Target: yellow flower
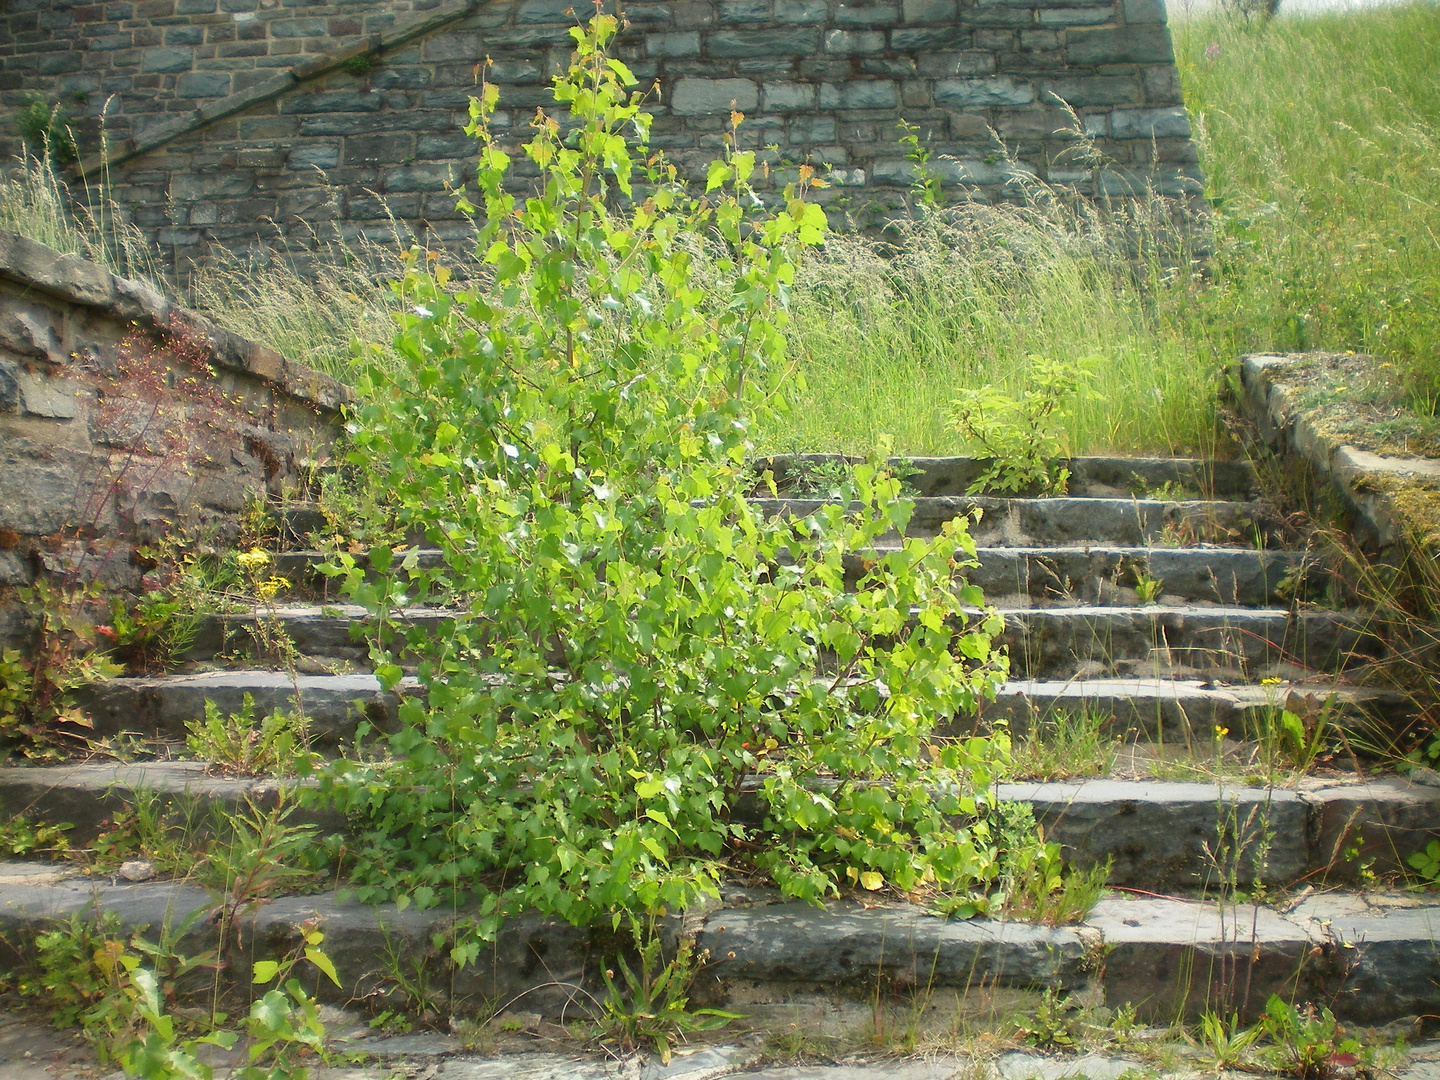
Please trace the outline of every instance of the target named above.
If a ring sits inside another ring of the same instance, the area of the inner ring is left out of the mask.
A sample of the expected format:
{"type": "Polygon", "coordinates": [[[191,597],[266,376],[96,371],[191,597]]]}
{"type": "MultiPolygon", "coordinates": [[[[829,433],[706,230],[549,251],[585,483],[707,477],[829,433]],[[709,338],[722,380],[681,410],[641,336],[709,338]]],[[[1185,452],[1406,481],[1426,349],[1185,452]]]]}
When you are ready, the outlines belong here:
{"type": "Polygon", "coordinates": [[[250,551],[236,556],[241,567],[249,571],[257,570],[269,564],[271,558],[268,553],[258,548],[254,548],[250,551]]]}
{"type": "Polygon", "coordinates": [[[1215,725],[1214,729],[1215,735],[1217,739],[1223,738],[1229,734],[1229,728],[1219,725],[1215,725]]]}
{"type": "Polygon", "coordinates": [[[1269,677],[1261,679],[1261,685],[1266,687],[1277,686],[1281,684],[1283,680],[1277,677],[1269,677]]]}
{"type": "Polygon", "coordinates": [[[256,584],[257,595],[261,601],[267,602],[273,599],[277,593],[289,588],[291,584],[286,578],[279,576],[274,576],[256,584]]]}

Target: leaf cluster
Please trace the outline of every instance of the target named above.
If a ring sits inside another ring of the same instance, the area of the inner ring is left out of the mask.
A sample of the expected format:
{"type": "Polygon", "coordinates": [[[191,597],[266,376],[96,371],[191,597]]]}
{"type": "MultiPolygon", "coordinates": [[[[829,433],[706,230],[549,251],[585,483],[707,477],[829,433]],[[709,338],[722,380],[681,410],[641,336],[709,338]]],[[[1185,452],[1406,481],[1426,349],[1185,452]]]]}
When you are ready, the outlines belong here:
{"type": "Polygon", "coordinates": [[[1064,436],[1066,421],[1093,376],[1093,358],[1073,364],[1032,355],[1022,391],[1016,396],[994,385],[962,389],[949,407],[952,425],[964,442],[965,451],[990,459],[990,466],[969,486],[968,493],[1009,492],[1045,495],[1065,494],[1070,473],[1059,461],[1065,449],[1064,436]]]}

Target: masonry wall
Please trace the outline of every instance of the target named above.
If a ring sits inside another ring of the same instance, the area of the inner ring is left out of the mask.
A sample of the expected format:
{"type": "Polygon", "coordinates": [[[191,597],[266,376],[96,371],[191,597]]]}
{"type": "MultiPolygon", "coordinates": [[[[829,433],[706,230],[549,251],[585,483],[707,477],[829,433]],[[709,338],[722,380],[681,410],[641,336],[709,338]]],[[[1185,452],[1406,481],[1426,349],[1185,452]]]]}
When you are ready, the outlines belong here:
{"type": "Polygon", "coordinates": [[[231,543],[248,502],[297,488],[312,465],[325,462],[339,431],[339,407],[349,398],[347,389],[168,302],[144,284],[116,277],[102,267],[0,230],[0,648],[21,643],[26,617],[13,592],[45,572],[62,580],[98,580],[110,589],[137,589],[146,565],[136,549],[171,538],[231,543]]]}
{"type": "MultiPolygon", "coordinates": [[[[522,137],[536,107],[550,105],[549,79],[568,59],[574,0],[400,0],[323,4],[270,0],[125,0],[80,5],[69,0],[11,0],[0,20],[0,87],[11,110],[37,91],[90,117],[80,125],[85,176],[98,177],[96,115],[105,108],[114,196],[179,266],[219,244],[231,249],[309,238],[332,222],[341,234],[390,236],[392,213],[430,239],[452,241],[469,232],[446,189],[468,175],[475,147],[460,130],[484,59],[501,94],[498,122],[522,137]]],[[[901,205],[913,173],[898,144],[901,119],[917,125],[952,193],[992,200],[1017,197],[1030,176],[1087,194],[1125,196],[1149,187],[1175,197],[1198,192],[1200,179],[1160,0],[647,0],[629,5],[618,52],[641,79],[658,84],[653,141],[696,177],[719,151],[732,106],[747,114],[741,141],[767,150],[777,186],[803,161],[818,165],[834,185],[822,195],[832,213],[867,223],[901,205]],[[1091,139],[1099,161],[1079,152],[1076,125],[1091,139]]]]}

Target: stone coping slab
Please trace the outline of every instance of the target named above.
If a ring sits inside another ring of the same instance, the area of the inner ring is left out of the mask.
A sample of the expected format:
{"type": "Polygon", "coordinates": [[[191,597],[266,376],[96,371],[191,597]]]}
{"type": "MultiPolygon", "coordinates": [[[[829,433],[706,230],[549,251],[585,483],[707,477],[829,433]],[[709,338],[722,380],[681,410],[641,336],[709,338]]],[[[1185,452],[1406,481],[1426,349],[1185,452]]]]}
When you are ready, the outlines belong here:
{"type": "Polygon", "coordinates": [[[184,332],[189,339],[204,343],[209,361],[219,368],[240,372],[280,389],[289,396],[332,415],[354,399],[351,390],[333,378],[286,359],[272,349],[234,334],[194,311],[170,301],[146,282],[117,276],[104,267],[75,255],[58,252],[18,233],[0,229],[0,277],[86,307],[97,309],[123,323],[134,323],[162,333],[184,332]]]}
{"type": "Polygon", "coordinates": [[[77,179],[89,178],[110,167],[157,149],[187,134],[287,92],[302,81],[316,78],[334,71],[351,59],[389,50],[465,17],[479,6],[480,0],[445,0],[435,6],[408,17],[399,18],[385,31],[364,35],[338,48],[312,55],[267,79],[236,93],[209,102],[153,128],[143,137],[128,139],[74,165],[71,170],[77,179]]]}
{"type": "MultiPolygon", "coordinates": [[[[693,989],[696,1001],[781,1003],[809,995],[852,1001],[873,994],[878,980],[889,988],[977,990],[996,987],[1092,989],[1113,1005],[1134,1004],[1146,1015],[1174,1019],[1223,1000],[1251,1016],[1271,992],[1333,1002],[1338,1016],[1379,1023],[1432,1011],[1440,975],[1440,901],[1395,894],[1315,895],[1293,911],[1136,896],[1102,898],[1084,923],[1064,928],[1001,920],[948,921],[909,903],[844,900],[822,908],[777,900],[765,891],[730,890],[721,906],[687,915],[684,928],[709,955],[693,989]],[[1244,976],[1251,1000],[1237,1001],[1224,980],[1244,976]]],[[[273,899],[238,914],[241,948],[227,952],[228,977],[244,982],[254,962],[290,950],[305,926],[320,925],[343,985],[319,988],[329,1001],[362,999],[383,975],[385,956],[404,955],[445,972],[457,1011],[525,993],[526,1008],[557,1016],[598,985],[599,948],[586,931],[535,914],[511,920],[476,963],[460,971],[449,970],[445,943],[461,910],[399,911],[392,905],[369,906],[335,892],[273,899]]],[[[174,925],[193,912],[214,910],[216,897],[187,883],[122,884],[76,876],[32,876],[12,864],[0,864],[0,929],[16,943],[94,907],[115,912],[127,925],[174,925]]],[[[186,948],[215,941],[214,921],[204,916],[192,925],[186,948]]]]}
{"type": "Polygon", "coordinates": [[[1356,539],[1387,557],[1396,557],[1417,538],[1433,551],[1440,543],[1440,524],[1435,509],[1440,503],[1440,461],[1434,458],[1385,456],[1355,447],[1332,435],[1302,406],[1294,380],[1297,366],[1327,354],[1253,354],[1241,358],[1242,408],[1258,427],[1261,438],[1272,448],[1294,454],[1309,463],[1341,496],[1356,516],[1356,539]]]}

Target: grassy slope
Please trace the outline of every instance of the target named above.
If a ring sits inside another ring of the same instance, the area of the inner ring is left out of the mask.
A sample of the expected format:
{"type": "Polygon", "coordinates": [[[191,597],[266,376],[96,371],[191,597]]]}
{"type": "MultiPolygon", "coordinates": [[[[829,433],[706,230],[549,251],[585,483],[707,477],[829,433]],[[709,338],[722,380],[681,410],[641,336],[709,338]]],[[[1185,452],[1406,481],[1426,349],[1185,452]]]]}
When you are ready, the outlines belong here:
{"type": "Polygon", "coordinates": [[[1211,196],[1219,205],[1228,238],[1222,249],[1222,286],[1208,306],[1238,347],[1367,351],[1389,358],[1408,379],[1421,404],[1432,408],[1440,378],[1440,8],[1434,2],[1360,13],[1284,18],[1260,33],[1213,17],[1179,22],[1173,30],[1188,104],[1200,130],[1211,196]]]}
{"type": "Polygon", "coordinates": [[[1016,385],[1032,352],[1059,358],[1101,357],[1098,392],[1069,426],[1074,451],[1205,452],[1215,448],[1214,393],[1221,365],[1243,350],[1320,348],[1374,351],[1394,361],[1422,404],[1433,403],[1440,380],[1440,141],[1440,10],[1426,4],[1328,17],[1284,17],[1251,29],[1219,15],[1177,21],[1173,36],[1216,211],[1216,253],[1207,282],[1158,270],[1137,288],[1104,244],[1077,243],[1059,214],[981,216],[960,230],[971,249],[957,258],[936,244],[914,243],[899,271],[886,274],[852,242],[838,243],[830,262],[810,269],[819,286],[801,293],[794,339],[805,381],[788,424],[767,436],[774,447],[865,451],[885,432],[901,451],[919,454],[960,450],[943,417],[954,387],[992,382],[1016,385]]]}

